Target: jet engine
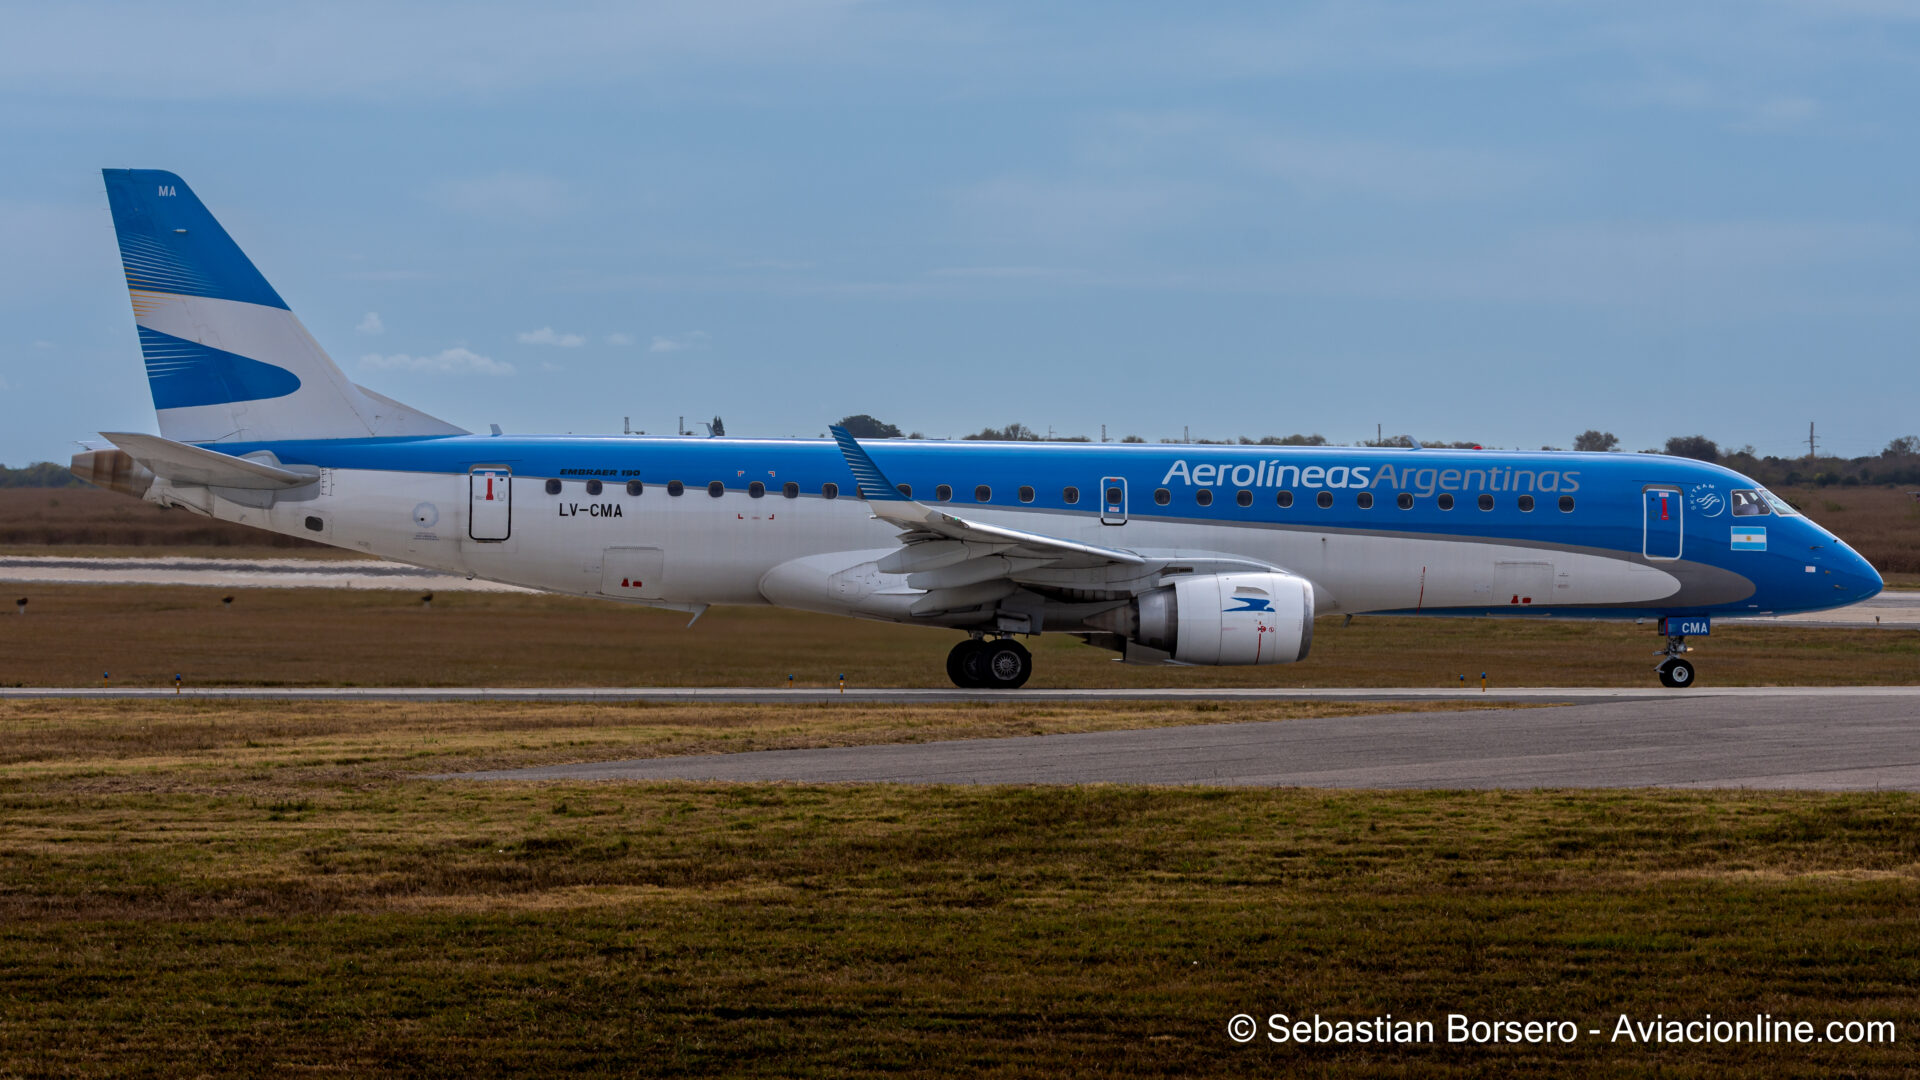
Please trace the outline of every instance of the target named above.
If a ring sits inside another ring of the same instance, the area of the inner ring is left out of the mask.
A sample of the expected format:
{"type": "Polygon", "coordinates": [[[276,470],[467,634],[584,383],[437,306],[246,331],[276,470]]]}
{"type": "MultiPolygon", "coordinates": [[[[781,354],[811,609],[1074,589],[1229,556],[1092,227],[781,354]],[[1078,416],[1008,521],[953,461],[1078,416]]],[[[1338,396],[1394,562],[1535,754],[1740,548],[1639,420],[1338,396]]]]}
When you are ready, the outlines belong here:
{"type": "Polygon", "coordinates": [[[1315,600],[1311,583],[1289,574],[1249,572],[1197,576],[1146,592],[1124,605],[1089,618],[1087,623],[1168,655],[1177,662],[1201,665],[1245,665],[1290,663],[1307,658],[1311,642],[1315,600]]]}

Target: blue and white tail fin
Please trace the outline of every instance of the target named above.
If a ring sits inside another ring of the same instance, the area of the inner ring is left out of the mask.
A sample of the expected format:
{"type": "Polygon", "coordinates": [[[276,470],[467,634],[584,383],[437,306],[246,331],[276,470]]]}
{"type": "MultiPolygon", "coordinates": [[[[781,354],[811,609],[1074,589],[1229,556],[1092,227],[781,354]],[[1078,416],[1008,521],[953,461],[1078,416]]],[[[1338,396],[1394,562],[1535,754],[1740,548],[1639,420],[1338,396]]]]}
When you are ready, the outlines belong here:
{"type": "Polygon", "coordinates": [[[184,182],[172,173],[155,170],[104,170],[105,182],[161,434],[176,442],[203,443],[464,434],[464,430],[355,385],[326,354],[271,286],[184,182]]]}

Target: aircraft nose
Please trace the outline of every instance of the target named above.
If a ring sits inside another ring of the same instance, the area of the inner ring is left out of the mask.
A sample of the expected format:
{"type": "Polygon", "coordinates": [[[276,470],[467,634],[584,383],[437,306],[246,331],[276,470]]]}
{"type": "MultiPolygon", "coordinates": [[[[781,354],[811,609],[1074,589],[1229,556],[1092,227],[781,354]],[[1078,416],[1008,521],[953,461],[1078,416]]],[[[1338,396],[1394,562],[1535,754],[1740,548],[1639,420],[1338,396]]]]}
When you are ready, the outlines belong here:
{"type": "Polygon", "coordinates": [[[1875,568],[1863,557],[1849,547],[1846,551],[1849,557],[1847,565],[1842,569],[1843,585],[1860,601],[1879,594],[1884,588],[1884,580],[1875,568]]]}

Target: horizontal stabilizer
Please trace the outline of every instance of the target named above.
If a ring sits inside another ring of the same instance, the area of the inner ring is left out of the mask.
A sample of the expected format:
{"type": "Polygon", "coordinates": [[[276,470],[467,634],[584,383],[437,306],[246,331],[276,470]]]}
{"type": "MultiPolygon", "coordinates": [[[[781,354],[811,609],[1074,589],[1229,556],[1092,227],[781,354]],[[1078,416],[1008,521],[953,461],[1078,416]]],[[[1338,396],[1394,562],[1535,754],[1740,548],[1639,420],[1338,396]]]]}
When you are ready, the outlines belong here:
{"type": "Polygon", "coordinates": [[[291,488],[314,482],[315,476],[217,452],[199,447],[145,434],[102,432],[103,436],[155,475],[178,484],[199,486],[267,490],[291,488]]]}

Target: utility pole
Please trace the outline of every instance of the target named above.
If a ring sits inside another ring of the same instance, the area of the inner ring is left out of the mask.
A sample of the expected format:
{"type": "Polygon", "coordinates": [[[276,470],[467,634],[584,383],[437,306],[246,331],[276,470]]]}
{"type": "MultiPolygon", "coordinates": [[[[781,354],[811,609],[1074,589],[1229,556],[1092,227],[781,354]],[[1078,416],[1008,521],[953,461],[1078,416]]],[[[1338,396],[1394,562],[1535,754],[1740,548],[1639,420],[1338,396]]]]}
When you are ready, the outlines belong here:
{"type": "Polygon", "coordinates": [[[1376,427],[1376,438],[1375,447],[1380,446],[1383,442],[1383,425],[1377,422],[1376,427]]]}
{"type": "Polygon", "coordinates": [[[630,423],[630,416],[623,417],[623,435],[632,435],[630,423]]]}
{"type": "Polygon", "coordinates": [[[1808,456],[1810,459],[1816,457],[1816,447],[1815,426],[1813,421],[1810,421],[1808,442],[1809,446],[1809,452],[1808,456]]]}
{"type": "Polygon", "coordinates": [[[1190,432],[1189,426],[1183,424],[1183,443],[1191,443],[1190,432]]]}
{"type": "Polygon", "coordinates": [[[1103,422],[1100,427],[1101,434],[1100,436],[1100,440],[1103,444],[1108,441],[1107,436],[1106,426],[1103,422]]]}

